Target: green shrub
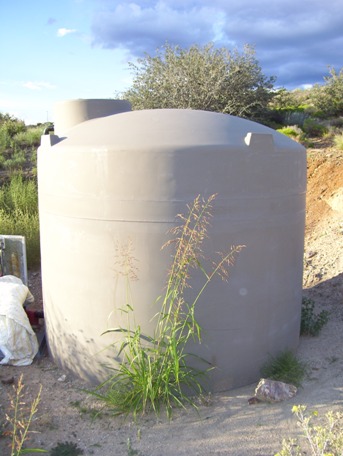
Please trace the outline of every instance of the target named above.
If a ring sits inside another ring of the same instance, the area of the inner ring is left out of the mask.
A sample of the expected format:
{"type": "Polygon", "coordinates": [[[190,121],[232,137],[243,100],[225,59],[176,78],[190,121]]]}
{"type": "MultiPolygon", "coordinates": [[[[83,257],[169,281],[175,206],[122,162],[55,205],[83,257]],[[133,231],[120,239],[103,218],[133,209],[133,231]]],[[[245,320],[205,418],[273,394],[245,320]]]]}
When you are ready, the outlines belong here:
{"type": "Polygon", "coordinates": [[[276,130],[279,132],[291,138],[292,139],[296,139],[300,137],[303,133],[303,132],[300,127],[294,126],[287,126],[276,130]]]}
{"type": "Polygon", "coordinates": [[[24,122],[20,120],[13,118],[8,118],[0,123],[0,127],[3,133],[9,137],[10,138],[12,138],[17,134],[26,130],[26,127],[24,122]]]}
{"type": "Polygon", "coordinates": [[[269,360],[261,369],[261,374],[264,378],[268,378],[272,380],[280,381],[298,386],[300,385],[306,374],[307,369],[304,363],[300,362],[292,352],[287,350],[274,357],[272,355],[269,360]]]}
{"type": "Polygon", "coordinates": [[[334,144],[337,149],[342,150],[343,150],[343,133],[342,133],[334,136],[334,144]]]}
{"type": "Polygon", "coordinates": [[[199,370],[190,366],[188,361],[190,356],[184,349],[190,340],[201,342],[201,329],[195,317],[195,307],[201,295],[214,276],[218,275],[225,281],[228,276],[228,269],[233,263],[235,257],[242,247],[237,247],[221,255],[207,270],[203,264],[202,244],[206,238],[214,195],[205,201],[197,197],[186,216],[180,215],[181,225],[172,230],[173,239],[165,245],[175,249],[171,268],[167,276],[167,284],[162,296],[156,301],[161,304],[161,309],[156,316],[156,326],[153,336],[147,336],[141,333],[141,328],[135,324],[133,305],[130,301],[129,281],[136,277],[136,270],[130,245],[123,247],[118,263],[120,268],[119,274],[123,275],[126,281],[127,293],[127,302],[122,310],[127,317],[127,326],[108,330],[104,333],[118,332],[124,337],[117,354],[121,359],[121,363],[112,376],[91,393],[103,401],[117,413],[144,413],[148,408],[158,414],[162,405],[170,417],[173,405],[184,407],[187,403],[196,407],[195,401],[187,394],[200,395],[202,390],[200,379],[208,369],[208,362],[205,370],[199,370]],[[204,274],[204,282],[202,288],[194,293],[191,303],[186,301],[185,290],[189,288],[188,280],[191,269],[197,269],[204,274]]]}
{"type": "Polygon", "coordinates": [[[26,158],[25,151],[23,150],[17,150],[15,149],[11,156],[3,161],[2,166],[5,170],[8,170],[12,172],[18,170],[22,170],[26,162],[26,158]]]}
{"type": "Polygon", "coordinates": [[[303,335],[317,336],[323,327],[328,321],[329,317],[329,311],[322,310],[317,316],[314,312],[314,307],[315,305],[313,300],[309,298],[303,297],[302,301],[301,318],[301,323],[300,334],[303,335]]]}
{"type": "Polygon", "coordinates": [[[328,131],[329,131],[327,127],[319,123],[315,120],[313,118],[309,118],[304,121],[303,126],[303,130],[308,136],[313,137],[321,137],[328,133],[328,131]]]}
{"type": "Polygon", "coordinates": [[[13,137],[13,141],[16,146],[18,147],[22,147],[33,146],[38,147],[40,143],[41,138],[44,129],[41,127],[31,127],[27,129],[27,130],[19,132],[13,137]]]}
{"type": "Polygon", "coordinates": [[[310,454],[313,456],[342,456],[343,452],[343,413],[330,411],[325,414],[325,420],[323,424],[318,424],[314,425],[312,420],[318,418],[318,412],[314,411],[309,415],[306,413],[307,407],[302,405],[293,406],[292,411],[297,417],[299,426],[303,432],[303,438],[306,442],[299,447],[298,441],[294,439],[283,440],[282,445],[282,450],[274,455],[277,456],[301,456],[305,454],[310,454]]]}
{"type": "Polygon", "coordinates": [[[67,441],[65,442],[58,442],[56,446],[55,447],[51,449],[50,456],[76,456],[83,455],[84,451],[78,447],[78,445],[72,442],[67,441]]]}

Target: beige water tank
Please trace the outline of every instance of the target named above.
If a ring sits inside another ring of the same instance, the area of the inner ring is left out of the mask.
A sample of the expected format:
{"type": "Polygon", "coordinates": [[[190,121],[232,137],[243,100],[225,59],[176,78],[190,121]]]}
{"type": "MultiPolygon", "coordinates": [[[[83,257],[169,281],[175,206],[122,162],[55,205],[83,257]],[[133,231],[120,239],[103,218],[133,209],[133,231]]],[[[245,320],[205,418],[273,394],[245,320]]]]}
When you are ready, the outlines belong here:
{"type": "MultiPolygon", "coordinates": [[[[103,365],[116,363],[114,350],[106,349],[113,340],[113,335],[100,336],[108,327],[125,326],[126,321],[119,309],[125,304],[126,281],[118,272],[117,246],[131,242],[138,269],[138,280],[130,283],[136,321],[144,333],[151,334],[154,326],[152,318],[159,309],[155,299],[162,293],[171,260],[170,251],[161,251],[160,247],[169,239],[167,231],[176,224],[176,215],[184,212],[198,194],[207,197],[217,192],[213,222],[205,253],[209,255],[240,243],[245,245],[233,269],[228,283],[215,279],[198,303],[196,316],[204,330],[202,343],[189,348],[216,366],[210,376],[211,388],[218,391],[251,383],[259,378],[260,368],[269,357],[287,349],[295,349],[298,343],[301,311],[306,179],[306,153],[303,147],[282,134],[259,124],[225,114],[188,110],[144,110],[123,113],[86,121],[69,129],[62,139],[56,135],[43,137],[38,153],[39,197],[44,308],[48,343],[52,357],[57,364],[90,381],[101,381],[107,373],[103,365]]],[[[201,285],[200,275],[195,275],[191,283],[194,291],[201,285]]]]}
{"type": "Polygon", "coordinates": [[[54,108],[54,115],[55,119],[54,126],[55,134],[61,137],[72,127],[85,121],[95,118],[103,117],[124,112],[131,111],[131,104],[126,100],[100,99],[77,99],[73,100],[68,100],[57,103],[54,108]]]}

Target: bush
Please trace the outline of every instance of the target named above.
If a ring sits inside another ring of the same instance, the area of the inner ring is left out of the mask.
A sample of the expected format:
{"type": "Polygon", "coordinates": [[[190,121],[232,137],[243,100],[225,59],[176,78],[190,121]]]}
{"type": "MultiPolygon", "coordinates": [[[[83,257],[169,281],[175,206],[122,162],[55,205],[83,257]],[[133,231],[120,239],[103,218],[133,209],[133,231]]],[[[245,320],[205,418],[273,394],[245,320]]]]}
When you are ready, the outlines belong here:
{"type": "Polygon", "coordinates": [[[83,455],[84,451],[80,448],[79,449],[78,445],[72,442],[67,441],[65,442],[58,442],[56,446],[51,449],[50,456],[76,456],[83,455]]]}
{"type": "Polygon", "coordinates": [[[13,143],[18,147],[24,147],[33,146],[38,147],[40,144],[41,137],[44,129],[41,127],[31,127],[23,131],[21,131],[15,134],[13,138],[13,143]]]}
{"type": "Polygon", "coordinates": [[[323,117],[339,116],[343,114],[343,69],[342,67],[338,73],[334,68],[329,68],[329,75],[324,78],[325,83],[323,86],[315,85],[312,90],[312,96],[314,104],[316,109],[321,112],[323,117]]]}
{"type": "Polygon", "coordinates": [[[305,297],[304,296],[302,300],[301,319],[301,323],[300,334],[303,335],[317,336],[323,327],[328,321],[329,317],[329,311],[322,310],[317,316],[314,312],[314,307],[315,305],[313,300],[305,297]]]}
{"type": "Polygon", "coordinates": [[[272,91],[275,77],[266,78],[263,74],[252,47],[246,45],[241,55],[237,50],[231,51],[225,48],[216,49],[212,43],[201,47],[194,45],[186,49],[176,46],[167,45],[157,51],[155,56],[147,55],[143,58],[138,60],[138,64],[128,63],[133,73],[133,86],[121,95],[131,102],[133,109],[153,109],[170,108],[195,109],[226,113],[243,117],[260,119],[267,109],[269,102],[274,95],[272,91]]]}
{"type": "Polygon", "coordinates": [[[318,412],[314,411],[309,415],[306,413],[307,407],[302,405],[292,407],[292,411],[296,416],[298,420],[298,424],[303,432],[303,436],[306,440],[304,445],[299,446],[297,440],[293,439],[283,440],[282,445],[282,450],[274,456],[300,456],[304,454],[310,454],[313,456],[342,456],[343,452],[343,413],[330,411],[325,414],[325,422],[322,424],[313,425],[312,420],[318,418],[318,412]]]}
{"type": "Polygon", "coordinates": [[[263,366],[261,370],[261,374],[264,378],[268,378],[272,380],[280,381],[298,386],[300,385],[306,374],[307,369],[304,363],[300,362],[292,352],[287,350],[274,357],[272,355],[269,361],[263,366]]]}
{"type": "Polygon", "coordinates": [[[279,132],[291,138],[292,139],[296,139],[300,138],[303,133],[303,131],[299,127],[295,125],[296,126],[289,126],[278,129],[276,130],[279,132]]]}
{"type": "Polygon", "coordinates": [[[11,172],[22,170],[23,166],[25,165],[26,161],[25,151],[21,150],[15,150],[11,155],[9,158],[3,160],[2,165],[3,168],[11,172]]]}
{"type": "Polygon", "coordinates": [[[313,137],[321,137],[328,133],[328,128],[323,125],[322,125],[312,118],[309,118],[304,121],[303,126],[303,130],[308,136],[313,137]]]}

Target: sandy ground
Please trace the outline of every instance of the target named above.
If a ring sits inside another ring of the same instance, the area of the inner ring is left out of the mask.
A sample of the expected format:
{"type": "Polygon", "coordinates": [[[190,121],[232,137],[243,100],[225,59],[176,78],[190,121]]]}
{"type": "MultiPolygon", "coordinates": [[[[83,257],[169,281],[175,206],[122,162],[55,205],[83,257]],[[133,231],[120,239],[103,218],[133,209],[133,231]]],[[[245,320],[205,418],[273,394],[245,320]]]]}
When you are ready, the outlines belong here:
{"type": "MultiPolygon", "coordinates": [[[[309,365],[309,374],[295,397],[287,401],[275,404],[261,403],[249,406],[248,399],[254,395],[256,384],[212,396],[206,405],[199,405],[199,416],[192,410],[176,410],[171,423],[163,417],[158,419],[150,414],[135,423],[129,418],[113,417],[103,412],[94,419],[92,412],[95,405],[90,398],[79,390],[85,385],[67,375],[63,382],[64,372],[57,368],[47,356],[35,361],[33,365],[24,368],[0,366],[0,379],[18,378],[22,372],[28,389],[27,400],[38,391],[39,385],[43,386],[39,411],[33,424],[30,445],[50,450],[59,442],[73,441],[86,455],[105,456],[137,455],[142,456],[213,455],[270,456],[280,450],[283,437],[297,436],[300,432],[291,410],[294,404],[303,404],[324,414],[328,410],[343,410],[343,171],[343,153],[329,149],[309,150],[308,157],[308,183],[306,245],[304,259],[304,295],[314,299],[317,313],[324,308],[330,312],[330,319],[318,337],[301,337],[297,355],[309,365]]],[[[12,386],[0,383],[0,422],[4,420],[4,415],[8,408],[8,393],[12,391],[12,386]]],[[[41,306],[40,271],[30,271],[30,287],[35,294],[37,306],[41,306]]],[[[0,456],[10,455],[8,440],[4,436],[0,440],[0,456]]]]}

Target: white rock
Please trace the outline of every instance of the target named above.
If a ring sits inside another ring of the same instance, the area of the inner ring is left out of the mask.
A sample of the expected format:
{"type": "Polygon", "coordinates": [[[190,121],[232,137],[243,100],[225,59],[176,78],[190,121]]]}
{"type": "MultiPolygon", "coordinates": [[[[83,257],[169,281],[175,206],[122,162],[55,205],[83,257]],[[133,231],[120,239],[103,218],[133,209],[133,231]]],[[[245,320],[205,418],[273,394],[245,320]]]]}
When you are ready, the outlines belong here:
{"type": "Polygon", "coordinates": [[[274,403],[275,402],[280,402],[286,400],[295,396],[297,392],[297,389],[294,385],[268,379],[261,379],[258,384],[255,390],[255,397],[262,401],[274,403]]]}

